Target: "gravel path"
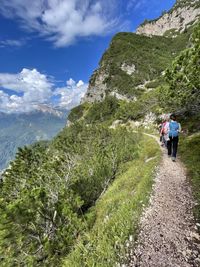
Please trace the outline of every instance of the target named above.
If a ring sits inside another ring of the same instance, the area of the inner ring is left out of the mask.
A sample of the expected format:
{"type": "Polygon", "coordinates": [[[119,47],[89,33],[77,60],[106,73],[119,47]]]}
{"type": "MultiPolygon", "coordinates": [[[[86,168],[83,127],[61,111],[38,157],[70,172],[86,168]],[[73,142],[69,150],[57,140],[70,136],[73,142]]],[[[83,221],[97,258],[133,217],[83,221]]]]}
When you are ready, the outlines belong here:
{"type": "Polygon", "coordinates": [[[195,204],[193,200],[190,187],[187,181],[184,167],[179,160],[172,162],[168,156],[165,148],[161,148],[163,153],[163,158],[157,174],[149,207],[145,210],[141,220],[141,229],[135,250],[129,250],[129,263],[123,266],[134,267],[200,267],[200,238],[197,232],[197,227],[195,226],[192,209],[195,204]]]}

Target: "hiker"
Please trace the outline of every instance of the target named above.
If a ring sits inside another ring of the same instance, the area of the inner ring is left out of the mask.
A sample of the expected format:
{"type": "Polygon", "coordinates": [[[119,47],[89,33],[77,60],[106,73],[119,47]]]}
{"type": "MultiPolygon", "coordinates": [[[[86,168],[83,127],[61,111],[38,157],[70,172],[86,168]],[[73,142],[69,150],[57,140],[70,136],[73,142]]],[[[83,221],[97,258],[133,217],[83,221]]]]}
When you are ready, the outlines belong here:
{"type": "Polygon", "coordinates": [[[167,147],[168,134],[169,130],[169,117],[166,116],[163,120],[161,124],[159,126],[160,138],[161,146],[165,146],[164,145],[167,147]]]}
{"type": "Polygon", "coordinates": [[[178,145],[179,137],[179,133],[181,130],[181,125],[176,121],[176,117],[175,114],[171,114],[170,116],[169,129],[169,140],[167,142],[168,156],[171,157],[172,157],[172,161],[176,161],[176,157],[178,145]]]}
{"type": "Polygon", "coordinates": [[[165,118],[165,122],[163,124],[162,128],[163,140],[165,147],[167,147],[167,143],[169,140],[169,118],[167,115],[165,118]]]}

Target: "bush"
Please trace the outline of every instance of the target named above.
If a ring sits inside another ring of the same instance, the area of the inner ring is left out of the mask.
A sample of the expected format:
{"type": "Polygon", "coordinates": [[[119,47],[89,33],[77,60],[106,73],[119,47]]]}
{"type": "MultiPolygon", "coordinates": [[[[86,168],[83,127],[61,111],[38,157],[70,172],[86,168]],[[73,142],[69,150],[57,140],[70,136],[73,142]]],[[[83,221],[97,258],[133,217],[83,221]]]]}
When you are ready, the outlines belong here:
{"type": "Polygon", "coordinates": [[[84,112],[87,108],[87,104],[85,103],[80,105],[76,107],[75,107],[71,110],[69,114],[68,119],[71,122],[75,122],[81,118],[83,117],[84,113],[84,112]]]}
{"type": "Polygon", "coordinates": [[[112,119],[115,115],[119,106],[119,102],[115,97],[107,96],[103,102],[98,102],[94,103],[88,111],[85,117],[86,122],[89,123],[101,122],[105,121],[109,119],[112,119]]]}

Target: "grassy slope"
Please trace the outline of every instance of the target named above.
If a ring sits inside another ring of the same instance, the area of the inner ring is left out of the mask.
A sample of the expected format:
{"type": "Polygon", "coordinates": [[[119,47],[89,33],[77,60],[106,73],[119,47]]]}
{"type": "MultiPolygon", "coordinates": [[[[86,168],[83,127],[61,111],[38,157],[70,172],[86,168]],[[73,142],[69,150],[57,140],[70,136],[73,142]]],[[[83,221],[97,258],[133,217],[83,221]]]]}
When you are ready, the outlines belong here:
{"type": "MultiPolygon", "coordinates": [[[[195,217],[198,222],[200,222],[200,114],[195,115],[197,116],[189,117],[185,117],[182,122],[184,132],[187,128],[188,134],[187,136],[181,136],[180,144],[179,149],[182,161],[183,161],[187,168],[188,173],[188,177],[191,182],[193,190],[193,194],[197,204],[194,211],[195,217]]],[[[200,227],[199,230],[200,232],[200,227]]]]}
{"type": "MultiPolygon", "coordinates": [[[[180,149],[181,157],[186,166],[188,171],[188,175],[190,178],[193,190],[194,197],[197,202],[197,204],[194,211],[196,219],[200,222],[200,171],[200,133],[198,133],[182,138],[182,139],[180,143],[180,149]]],[[[199,230],[200,232],[200,227],[199,230]]]]}
{"type": "Polygon", "coordinates": [[[103,196],[98,200],[96,205],[90,215],[95,222],[93,228],[89,232],[85,234],[85,237],[78,242],[74,250],[68,256],[64,262],[64,266],[74,267],[85,266],[102,266],[106,267],[114,266],[116,262],[120,262],[121,257],[125,252],[125,244],[131,234],[135,240],[136,238],[139,218],[140,218],[143,208],[148,202],[149,197],[151,190],[155,168],[159,161],[160,157],[160,151],[154,140],[148,137],[144,136],[143,140],[139,145],[139,158],[131,162],[126,165],[126,170],[121,170],[121,173],[103,196]],[[147,163],[145,163],[145,159],[157,156],[147,163]]]}

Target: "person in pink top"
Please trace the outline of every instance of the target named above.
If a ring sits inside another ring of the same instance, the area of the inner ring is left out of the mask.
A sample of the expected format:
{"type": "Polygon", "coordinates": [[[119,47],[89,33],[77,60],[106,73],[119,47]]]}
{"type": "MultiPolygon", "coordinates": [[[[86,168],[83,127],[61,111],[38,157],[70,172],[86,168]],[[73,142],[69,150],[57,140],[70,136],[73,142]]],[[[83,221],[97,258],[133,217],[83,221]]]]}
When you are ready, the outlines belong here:
{"type": "Polygon", "coordinates": [[[162,125],[161,133],[163,137],[163,146],[164,144],[167,148],[167,142],[169,139],[169,118],[170,117],[166,116],[164,121],[162,125]]]}

